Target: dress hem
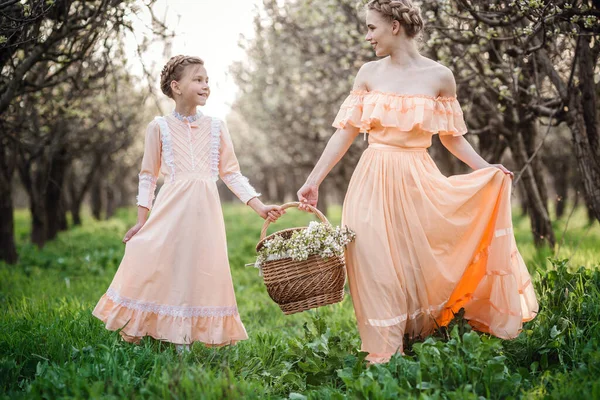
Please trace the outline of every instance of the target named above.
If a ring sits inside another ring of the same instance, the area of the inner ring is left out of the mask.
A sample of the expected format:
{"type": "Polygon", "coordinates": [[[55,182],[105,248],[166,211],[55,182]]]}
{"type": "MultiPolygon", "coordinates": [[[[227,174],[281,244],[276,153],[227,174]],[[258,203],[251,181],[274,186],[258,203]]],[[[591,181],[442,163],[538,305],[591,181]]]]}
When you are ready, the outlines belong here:
{"type": "Polygon", "coordinates": [[[178,344],[190,344],[194,342],[200,342],[210,347],[220,347],[226,345],[233,344],[249,338],[238,314],[222,316],[215,315],[205,316],[176,316],[160,314],[126,307],[115,302],[109,297],[104,294],[91,314],[104,323],[106,330],[119,331],[124,340],[133,343],[138,343],[144,336],[149,336],[157,340],[178,344]]]}

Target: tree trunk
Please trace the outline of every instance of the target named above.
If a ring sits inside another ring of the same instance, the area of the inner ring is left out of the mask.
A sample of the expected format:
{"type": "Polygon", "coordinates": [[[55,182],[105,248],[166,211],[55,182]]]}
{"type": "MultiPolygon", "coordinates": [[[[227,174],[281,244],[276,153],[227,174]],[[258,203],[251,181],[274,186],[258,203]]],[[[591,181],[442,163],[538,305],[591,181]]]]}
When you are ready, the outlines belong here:
{"type": "Polygon", "coordinates": [[[261,169],[262,174],[265,178],[264,183],[264,189],[262,189],[266,194],[266,199],[273,202],[277,202],[279,198],[278,189],[278,184],[276,174],[274,168],[267,168],[269,167],[261,169]]]}
{"type": "Polygon", "coordinates": [[[506,149],[506,142],[500,138],[500,135],[494,135],[486,133],[478,135],[478,141],[479,153],[484,159],[492,164],[501,163],[502,156],[506,149]]]}
{"type": "Polygon", "coordinates": [[[554,154],[544,159],[544,163],[547,167],[552,180],[552,185],[556,195],[554,200],[556,219],[560,219],[564,216],[569,198],[572,176],[571,163],[571,159],[570,155],[560,154],[554,154]]]}
{"type": "Polygon", "coordinates": [[[270,167],[273,171],[273,178],[276,188],[276,193],[274,199],[279,202],[284,202],[286,198],[287,185],[287,181],[284,175],[279,173],[278,169],[274,167],[270,167]]]}
{"type": "Polygon", "coordinates": [[[31,230],[31,242],[35,244],[39,249],[43,248],[47,240],[47,230],[46,217],[45,219],[46,212],[43,200],[38,198],[35,194],[34,197],[30,198],[30,209],[32,221],[31,230]]]}
{"type": "Polygon", "coordinates": [[[82,222],[81,217],[81,203],[76,204],[72,202],[71,202],[70,206],[70,210],[72,218],[72,222],[74,226],[80,226],[82,222]]]}
{"type": "Polygon", "coordinates": [[[18,259],[14,237],[14,212],[12,198],[12,185],[5,185],[3,181],[0,185],[0,260],[10,264],[16,263],[18,259]]]}
{"type": "MultiPolygon", "coordinates": [[[[533,172],[530,165],[524,171],[521,181],[525,190],[528,206],[528,212],[531,223],[531,227],[535,245],[539,247],[546,243],[552,247],[555,245],[555,238],[550,218],[547,209],[545,205],[533,172]]],[[[509,142],[512,154],[516,164],[519,169],[523,168],[528,160],[527,153],[521,132],[516,132],[510,137],[509,142]]]]}
{"type": "Polygon", "coordinates": [[[3,142],[3,147],[0,151],[0,184],[0,260],[12,265],[18,261],[18,256],[14,236],[14,208],[12,200],[12,180],[16,162],[14,153],[8,153],[8,147],[3,142]]]}
{"type": "Polygon", "coordinates": [[[579,36],[580,51],[579,55],[578,72],[581,83],[579,87],[581,91],[581,96],[580,100],[583,118],[586,129],[587,138],[596,161],[600,163],[600,136],[598,130],[598,112],[596,95],[597,96],[594,73],[597,66],[600,44],[596,43],[594,50],[590,47],[592,36],[579,36]]]}
{"type": "Polygon", "coordinates": [[[91,188],[90,195],[91,209],[93,217],[97,220],[101,220],[102,216],[103,202],[102,183],[102,179],[101,174],[96,174],[92,183],[91,188]]]}
{"type": "Polygon", "coordinates": [[[587,201],[586,200],[585,204],[587,212],[588,223],[589,225],[593,224],[596,220],[595,216],[594,215],[594,211],[593,209],[587,201]]]}
{"type": "Polygon", "coordinates": [[[69,178],[67,181],[67,189],[69,193],[69,210],[72,217],[72,221],[73,225],[77,226],[81,225],[81,208],[83,200],[83,196],[79,196],[76,185],[75,178],[72,171],[69,178]]]}
{"type": "Polygon", "coordinates": [[[29,198],[31,218],[31,242],[39,248],[43,247],[47,240],[47,223],[44,196],[45,186],[46,180],[44,176],[48,169],[35,165],[34,161],[22,159],[19,165],[19,174],[22,183],[27,193],[29,198]]]}
{"type": "MultiPolygon", "coordinates": [[[[544,177],[544,167],[541,155],[539,152],[531,161],[531,169],[543,204],[545,209],[548,210],[548,192],[546,183],[544,177]]],[[[538,145],[538,127],[536,123],[532,121],[528,121],[522,125],[521,131],[525,134],[522,135],[528,159],[533,156],[538,145]]]]}
{"type": "MultiPolygon", "coordinates": [[[[600,161],[593,151],[587,138],[585,126],[581,113],[575,108],[569,111],[570,116],[569,123],[571,130],[573,147],[584,189],[586,202],[594,218],[600,220],[600,161]]],[[[577,107],[574,103],[572,107],[577,107]]]]}
{"type": "Polygon", "coordinates": [[[580,85],[574,88],[569,88],[556,71],[548,54],[543,50],[537,51],[536,56],[541,66],[560,95],[564,104],[569,106],[566,109],[566,121],[571,131],[574,154],[578,164],[579,174],[582,178],[586,201],[590,207],[595,218],[600,220],[600,140],[597,129],[596,90],[594,82],[594,70],[598,54],[597,47],[590,49],[591,37],[582,35],[578,39],[576,51],[577,55],[577,68],[580,85]]]}
{"type": "MultiPolygon", "coordinates": [[[[67,187],[69,195],[68,209],[70,210],[73,220],[73,225],[81,225],[81,208],[86,194],[89,190],[100,170],[103,160],[102,154],[95,154],[94,159],[88,171],[84,176],[80,173],[79,178],[74,171],[72,166],[69,172],[67,182],[67,187]]],[[[120,188],[127,187],[127,182],[124,180],[120,180],[115,184],[120,188]]]]}
{"type": "MultiPolygon", "coordinates": [[[[135,197],[131,190],[131,186],[129,184],[127,172],[124,168],[120,167],[116,172],[119,177],[126,177],[122,179],[118,179],[114,184],[118,190],[119,194],[117,204],[117,208],[122,207],[128,207],[135,203],[133,200],[135,197]]],[[[137,187],[134,188],[137,190],[137,187]]],[[[158,191],[158,187],[156,190],[158,191]]]]}
{"type": "Polygon", "coordinates": [[[105,219],[109,219],[113,217],[115,213],[117,208],[116,205],[115,193],[114,189],[112,185],[108,185],[106,189],[106,210],[105,219]]]}
{"type": "MultiPolygon", "coordinates": [[[[0,143],[1,146],[0,151],[0,260],[7,262],[9,264],[15,264],[18,260],[18,255],[15,242],[14,233],[14,207],[12,199],[13,178],[17,160],[16,155],[17,154],[11,142],[4,138],[0,143]]],[[[0,129],[6,129],[2,126],[0,129]]]]}
{"type": "Polygon", "coordinates": [[[58,228],[60,232],[68,230],[69,226],[68,225],[67,215],[68,205],[67,200],[64,194],[64,192],[61,196],[60,201],[60,212],[58,216],[58,228]]]}
{"type": "Polygon", "coordinates": [[[529,210],[527,194],[526,188],[523,182],[521,181],[518,186],[519,199],[519,203],[521,215],[521,217],[525,217],[525,216],[529,215],[529,210]]]}
{"type": "Polygon", "coordinates": [[[59,231],[66,229],[66,211],[64,201],[64,192],[63,188],[65,175],[68,167],[68,161],[64,149],[55,154],[50,163],[50,170],[48,174],[48,180],[44,195],[47,224],[47,240],[53,240],[57,235],[59,231]]]}
{"type": "Polygon", "coordinates": [[[595,219],[600,220],[600,143],[597,125],[596,95],[594,81],[594,73],[595,61],[589,45],[591,38],[581,36],[579,40],[579,71],[581,96],[572,95],[570,99],[567,121],[571,129],[573,147],[585,191],[586,203],[595,219]]]}
{"type": "Polygon", "coordinates": [[[555,184],[556,196],[555,206],[556,212],[556,218],[559,219],[563,217],[568,199],[569,186],[568,181],[568,168],[565,162],[565,168],[564,172],[557,175],[554,180],[555,184]]]}

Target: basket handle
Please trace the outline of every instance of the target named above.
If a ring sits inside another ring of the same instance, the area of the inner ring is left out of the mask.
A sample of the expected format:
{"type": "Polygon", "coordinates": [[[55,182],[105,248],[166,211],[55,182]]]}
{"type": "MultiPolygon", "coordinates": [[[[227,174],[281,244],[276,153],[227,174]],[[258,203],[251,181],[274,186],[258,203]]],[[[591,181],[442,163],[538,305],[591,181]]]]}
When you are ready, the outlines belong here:
{"type": "MultiPolygon", "coordinates": [[[[306,206],[307,206],[312,213],[316,214],[319,219],[324,223],[329,224],[328,220],[323,213],[316,208],[306,203],[302,203],[306,206]]],[[[267,218],[264,223],[261,231],[260,240],[262,240],[266,237],[266,233],[269,226],[271,222],[267,218]]],[[[280,208],[284,210],[288,208],[294,207],[298,208],[301,203],[299,202],[290,202],[282,205],[280,208]]]]}

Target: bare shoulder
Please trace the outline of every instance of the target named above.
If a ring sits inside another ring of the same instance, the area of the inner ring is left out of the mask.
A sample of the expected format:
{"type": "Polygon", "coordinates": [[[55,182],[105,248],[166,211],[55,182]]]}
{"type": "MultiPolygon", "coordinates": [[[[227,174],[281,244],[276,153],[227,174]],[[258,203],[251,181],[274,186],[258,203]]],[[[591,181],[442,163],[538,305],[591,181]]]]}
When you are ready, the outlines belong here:
{"type": "Polygon", "coordinates": [[[378,67],[379,63],[380,65],[380,60],[376,60],[374,61],[370,61],[363,64],[359,70],[359,74],[366,74],[374,72],[378,67]]]}
{"type": "Polygon", "coordinates": [[[379,67],[380,59],[375,61],[371,61],[366,63],[362,65],[357,74],[355,80],[353,90],[369,90],[370,85],[369,84],[369,78],[374,75],[379,67]]]}
{"type": "Polygon", "coordinates": [[[456,96],[456,84],[453,72],[447,67],[441,64],[436,62],[437,66],[433,70],[436,78],[439,83],[439,96],[446,97],[451,97],[456,96]]]}
{"type": "Polygon", "coordinates": [[[456,86],[454,76],[450,69],[439,62],[435,60],[422,56],[421,63],[423,73],[426,73],[428,78],[437,85],[438,96],[449,97],[456,96],[456,86]]]}

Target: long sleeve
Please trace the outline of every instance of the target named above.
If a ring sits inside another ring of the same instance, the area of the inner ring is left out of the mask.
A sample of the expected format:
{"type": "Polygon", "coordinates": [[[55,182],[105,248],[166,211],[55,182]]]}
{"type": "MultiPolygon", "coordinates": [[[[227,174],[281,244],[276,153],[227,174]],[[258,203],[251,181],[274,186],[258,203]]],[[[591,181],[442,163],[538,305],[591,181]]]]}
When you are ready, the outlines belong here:
{"type": "Polygon", "coordinates": [[[243,203],[247,204],[251,199],[260,195],[250,184],[247,178],[241,174],[239,164],[235,154],[232,140],[228,130],[224,122],[220,120],[221,128],[219,158],[219,175],[228,187],[243,203]]]}
{"type": "Polygon", "coordinates": [[[139,181],[137,201],[137,205],[151,210],[155,194],[155,190],[161,164],[161,152],[160,131],[158,122],[155,120],[148,125],[145,138],[145,146],[141,169],[139,175],[139,181]]]}

